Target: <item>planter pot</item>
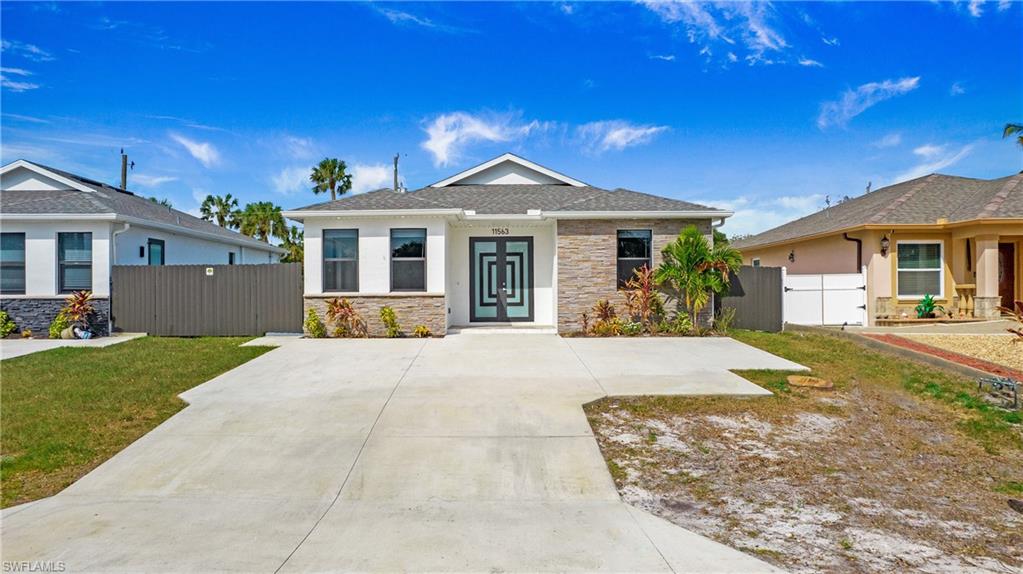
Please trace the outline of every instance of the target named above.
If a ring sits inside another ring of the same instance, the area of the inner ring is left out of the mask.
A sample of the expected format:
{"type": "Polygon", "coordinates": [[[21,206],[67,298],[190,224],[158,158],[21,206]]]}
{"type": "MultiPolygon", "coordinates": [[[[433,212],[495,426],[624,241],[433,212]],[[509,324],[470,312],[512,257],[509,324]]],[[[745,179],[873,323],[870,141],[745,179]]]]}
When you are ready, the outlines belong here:
{"type": "Polygon", "coordinates": [[[75,339],[74,331],[74,327],[69,327],[61,331],[61,339],[75,339]]]}

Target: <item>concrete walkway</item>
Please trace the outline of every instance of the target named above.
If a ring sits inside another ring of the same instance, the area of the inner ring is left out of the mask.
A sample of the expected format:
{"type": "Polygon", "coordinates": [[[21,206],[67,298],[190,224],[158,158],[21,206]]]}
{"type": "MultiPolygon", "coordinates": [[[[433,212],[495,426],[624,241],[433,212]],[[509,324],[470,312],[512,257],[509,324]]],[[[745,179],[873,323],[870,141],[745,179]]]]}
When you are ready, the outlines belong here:
{"type": "Polygon", "coordinates": [[[60,339],[0,339],[0,359],[7,359],[61,347],[77,347],[96,348],[105,347],[121,343],[145,336],[145,333],[119,333],[112,336],[85,340],[75,339],[68,340],[60,339]]]}
{"type": "Polygon", "coordinates": [[[55,497],[3,512],[2,536],[4,561],[60,561],[68,571],[174,572],[473,571],[757,572],[773,570],[763,562],[625,505],[618,496],[580,405],[610,393],[765,393],[762,389],[727,372],[726,368],[799,369],[797,365],[728,339],[563,339],[550,335],[460,335],[436,340],[305,340],[289,343],[184,394],[190,406],[55,497]]]}

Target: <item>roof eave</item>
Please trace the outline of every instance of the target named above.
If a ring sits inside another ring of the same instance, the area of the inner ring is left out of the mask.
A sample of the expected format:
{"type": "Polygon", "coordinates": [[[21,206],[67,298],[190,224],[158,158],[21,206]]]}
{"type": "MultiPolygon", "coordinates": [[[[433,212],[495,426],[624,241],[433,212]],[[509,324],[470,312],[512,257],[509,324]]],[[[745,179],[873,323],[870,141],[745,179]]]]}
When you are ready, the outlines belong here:
{"type": "Polygon", "coordinates": [[[358,209],[344,210],[292,210],[283,212],[284,217],[297,221],[302,222],[307,218],[331,217],[336,218],[377,217],[431,216],[459,216],[463,214],[463,209],[447,208],[439,208],[437,209],[368,209],[362,210],[358,209]]]}
{"type": "Polygon", "coordinates": [[[680,210],[676,211],[543,211],[544,216],[557,219],[635,219],[642,218],[665,219],[722,219],[732,216],[735,212],[724,210],[680,210]]]}
{"type": "Polygon", "coordinates": [[[850,232],[877,230],[887,230],[940,231],[972,225],[987,225],[1012,224],[1016,223],[1023,224],[1023,218],[1007,217],[990,217],[988,218],[979,218],[943,223],[884,223],[862,224],[828,231],[769,242],[753,244],[742,244],[738,242],[734,245],[739,249],[751,250],[756,249],[762,249],[792,244],[850,232]]]}

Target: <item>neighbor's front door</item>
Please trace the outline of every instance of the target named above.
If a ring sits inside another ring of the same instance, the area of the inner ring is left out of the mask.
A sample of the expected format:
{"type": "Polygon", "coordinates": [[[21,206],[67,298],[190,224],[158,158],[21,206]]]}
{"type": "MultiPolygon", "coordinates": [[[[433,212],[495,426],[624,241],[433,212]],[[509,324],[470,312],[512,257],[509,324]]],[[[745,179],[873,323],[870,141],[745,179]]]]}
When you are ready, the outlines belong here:
{"type": "Polygon", "coordinates": [[[1001,306],[1010,309],[1014,309],[1015,271],[1015,245],[1011,243],[999,243],[999,293],[1001,301],[1001,306]]]}
{"type": "Polygon", "coordinates": [[[470,242],[470,322],[500,322],[533,321],[534,316],[533,289],[533,237],[471,237],[470,242]]]}

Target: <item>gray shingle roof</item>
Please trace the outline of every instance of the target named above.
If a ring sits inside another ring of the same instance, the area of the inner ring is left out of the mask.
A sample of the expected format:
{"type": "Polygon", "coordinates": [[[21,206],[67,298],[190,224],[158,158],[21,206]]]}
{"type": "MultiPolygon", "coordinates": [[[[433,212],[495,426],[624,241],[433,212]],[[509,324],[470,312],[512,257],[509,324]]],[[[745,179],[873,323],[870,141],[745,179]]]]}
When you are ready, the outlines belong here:
{"type": "Polygon", "coordinates": [[[767,245],[819,234],[839,231],[863,225],[936,224],[939,219],[947,219],[949,223],[979,219],[1023,218],[1023,173],[992,180],[986,180],[935,174],[926,176],[879,189],[751,237],[733,242],[734,246],[741,249],[767,245]]]}
{"type": "Polygon", "coordinates": [[[324,211],[413,209],[458,209],[473,210],[479,214],[526,214],[529,210],[558,211],[718,211],[713,208],[688,202],[621,189],[612,191],[590,186],[520,184],[516,185],[455,185],[443,187],[428,187],[405,193],[384,189],[313,205],[294,210],[307,212],[324,211]]]}
{"type": "Polygon", "coordinates": [[[109,214],[135,218],[217,236],[236,243],[240,242],[263,249],[282,250],[258,240],[224,228],[182,211],[167,207],[127,191],[64,171],[39,164],[34,164],[42,168],[78,182],[95,191],[87,192],[76,189],[56,190],[6,190],[0,191],[0,213],[9,214],[109,214]]]}

